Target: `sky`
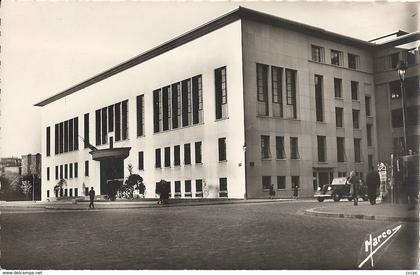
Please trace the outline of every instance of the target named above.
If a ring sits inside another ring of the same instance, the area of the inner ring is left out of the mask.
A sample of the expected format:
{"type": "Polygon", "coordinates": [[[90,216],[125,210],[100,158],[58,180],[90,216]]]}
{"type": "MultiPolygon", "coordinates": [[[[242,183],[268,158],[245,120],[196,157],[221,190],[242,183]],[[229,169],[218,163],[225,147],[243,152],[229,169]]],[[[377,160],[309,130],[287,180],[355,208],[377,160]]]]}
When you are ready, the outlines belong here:
{"type": "Polygon", "coordinates": [[[41,108],[32,106],[36,103],[107,69],[238,7],[239,5],[363,40],[368,40],[400,30],[411,32],[418,30],[418,3],[396,2],[316,2],[245,1],[191,2],[102,1],[14,1],[2,0],[0,9],[1,25],[1,50],[0,54],[1,66],[0,77],[1,81],[0,122],[0,157],[19,156],[24,154],[41,152],[41,108]]]}

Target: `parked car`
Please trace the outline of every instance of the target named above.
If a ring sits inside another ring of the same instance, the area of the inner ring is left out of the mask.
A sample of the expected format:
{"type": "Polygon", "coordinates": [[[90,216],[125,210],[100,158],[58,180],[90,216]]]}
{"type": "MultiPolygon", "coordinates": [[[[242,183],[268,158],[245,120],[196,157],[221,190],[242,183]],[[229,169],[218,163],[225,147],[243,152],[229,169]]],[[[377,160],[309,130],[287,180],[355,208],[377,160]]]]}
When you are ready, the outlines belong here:
{"type": "MultiPolygon", "coordinates": [[[[351,185],[345,177],[341,177],[339,178],[334,178],[331,184],[327,184],[322,186],[323,187],[318,187],[317,191],[315,192],[314,196],[319,202],[323,202],[326,199],[332,199],[336,202],[340,201],[342,198],[346,198],[350,201],[354,200],[353,199],[350,193],[350,189],[351,185]]],[[[362,181],[360,185],[359,192],[359,197],[366,201],[368,200],[367,193],[367,187],[362,181]]]]}

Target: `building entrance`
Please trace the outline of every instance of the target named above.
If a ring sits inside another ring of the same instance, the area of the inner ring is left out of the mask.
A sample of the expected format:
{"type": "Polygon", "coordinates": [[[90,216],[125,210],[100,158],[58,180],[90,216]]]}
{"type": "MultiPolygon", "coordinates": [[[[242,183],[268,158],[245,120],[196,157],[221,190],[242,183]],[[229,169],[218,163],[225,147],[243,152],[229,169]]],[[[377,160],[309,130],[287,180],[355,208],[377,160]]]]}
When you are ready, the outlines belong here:
{"type": "Polygon", "coordinates": [[[122,158],[116,158],[118,159],[111,158],[109,159],[105,159],[100,161],[100,195],[104,195],[108,194],[108,185],[110,181],[116,180],[123,181],[124,175],[124,162],[122,158]]]}
{"type": "Polygon", "coordinates": [[[327,184],[330,184],[332,181],[334,177],[333,169],[315,169],[313,170],[314,184],[314,190],[315,190],[319,187],[321,187],[327,184]]]}

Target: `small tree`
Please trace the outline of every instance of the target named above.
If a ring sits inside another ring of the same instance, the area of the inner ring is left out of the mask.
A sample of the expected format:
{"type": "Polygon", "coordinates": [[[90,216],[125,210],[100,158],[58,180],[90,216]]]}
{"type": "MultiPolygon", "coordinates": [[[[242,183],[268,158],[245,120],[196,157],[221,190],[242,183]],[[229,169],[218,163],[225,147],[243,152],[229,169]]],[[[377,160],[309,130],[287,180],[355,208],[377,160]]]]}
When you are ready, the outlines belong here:
{"type": "Polygon", "coordinates": [[[107,190],[108,195],[111,201],[115,201],[115,200],[117,193],[123,189],[123,185],[122,181],[118,180],[112,180],[108,182],[107,187],[108,187],[107,190]]]}

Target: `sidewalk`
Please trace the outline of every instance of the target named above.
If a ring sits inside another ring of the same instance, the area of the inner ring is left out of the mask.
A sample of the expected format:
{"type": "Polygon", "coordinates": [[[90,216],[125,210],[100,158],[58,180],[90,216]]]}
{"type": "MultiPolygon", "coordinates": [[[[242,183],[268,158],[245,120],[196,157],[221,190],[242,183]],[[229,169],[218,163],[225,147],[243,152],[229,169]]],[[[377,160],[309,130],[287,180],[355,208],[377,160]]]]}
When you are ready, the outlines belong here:
{"type": "MultiPolygon", "coordinates": [[[[157,199],[142,199],[138,200],[128,200],[106,201],[95,201],[95,210],[106,209],[122,209],[145,208],[171,207],[188,206],[216,205],[231,204],[267,203],[273,203],[285,201],[295,201],[291,199],[250,199],[246,200],[242,199],[171,199],[168,204],[160,205],[157,204],[157,199]]],[[[51,210],[89,210],[89,201],[80,201],[76,203],[69,201],[39,202],[0,202],[0,208],[6,209],[9,208],[43,208],[51,210]]]]}
{"type": "Polygon", "coordinates": [[[359,202],[359,206],[354,206],[352,202],[341,202],[337,203],[329,203],[322,206],[308,209],[303,212],[307,215],[338,218],[350,218],[372,220],[390,221],[413,222],[419,222],[419,210],[414,210],[408,211],[408,206],[405,204],[379,203],[373,206],[368,202],[359,202]]]}

